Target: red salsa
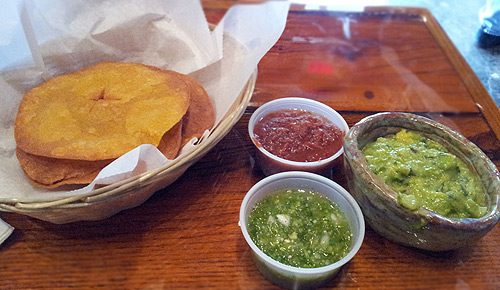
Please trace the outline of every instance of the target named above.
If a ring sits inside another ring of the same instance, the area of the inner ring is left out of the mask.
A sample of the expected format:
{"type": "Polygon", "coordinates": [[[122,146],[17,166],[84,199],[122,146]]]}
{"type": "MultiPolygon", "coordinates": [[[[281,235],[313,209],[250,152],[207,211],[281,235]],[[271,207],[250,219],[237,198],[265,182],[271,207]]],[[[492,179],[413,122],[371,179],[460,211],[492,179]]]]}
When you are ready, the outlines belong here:
{"type": "Polygon", "coordinates": [[[335,154],[342,146],[342,141],[344,133],[335,125],[331,121],[316,113],[303,110],[289,109],[269,113],[257,122],[253,130],[256,139],[263,148],[274,155],[292,161],[305,162],[316,161],[329,158],[335,154]]]}

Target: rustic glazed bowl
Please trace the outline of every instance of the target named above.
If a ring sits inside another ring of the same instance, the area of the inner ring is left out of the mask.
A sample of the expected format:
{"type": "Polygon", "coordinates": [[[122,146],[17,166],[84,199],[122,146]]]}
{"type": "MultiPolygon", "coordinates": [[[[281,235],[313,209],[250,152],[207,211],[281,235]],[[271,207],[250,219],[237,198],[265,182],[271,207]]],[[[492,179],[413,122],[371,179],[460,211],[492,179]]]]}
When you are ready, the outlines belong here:
{"type": "Polygon", "coordinates": [[[485,154],[477,146],[455,131],[430,119],[409,113],[380,113],[365,118],[353,126],[344,138],[344,167],[349,189],[362,209],[367,223],[370,227],[381,235],[395,242],[405,245],[431,251],[441,251],[452,250],[472,243],[484,235],[496,225],[500,216],[500,174],[497,168],[485,154]],[[443,145],[452,153],[463,160],[471,169],[477,173],[488,197],[487,214],[480,218],[447,218],[424,208],[413,211],[398,204],[397,193],[386,184],[373,172],[369,168],[365,158],[361,151],[365,144],[379,137],[395,133],[404,128],[415,131],[443,145]]]}

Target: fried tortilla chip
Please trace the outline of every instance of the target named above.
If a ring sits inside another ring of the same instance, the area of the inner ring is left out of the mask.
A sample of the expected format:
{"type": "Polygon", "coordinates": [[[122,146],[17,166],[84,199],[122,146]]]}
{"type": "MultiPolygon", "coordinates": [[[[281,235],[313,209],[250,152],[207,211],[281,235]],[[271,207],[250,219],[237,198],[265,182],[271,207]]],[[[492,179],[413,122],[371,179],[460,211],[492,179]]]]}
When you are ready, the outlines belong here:
{"type": "Polygon", "coordinates": [[[185,81],[187,85],[191,88],[190,99],[190,104],[186,114],[183,119],[182,136],[182,147],[193,138],[200,138],[206,130],[210,129],[214,126],[215,120],[215,114],[212,102],[208,94],[200,83],[192,77],[186,76],[185,81]]]}
{"type": "Polygon", "coordinates": [[[213,127],[215,120],[214,108],[210,98],[201,84],[191,77],[175,72],[141,64],[104,62],[81,71],[56,77],[26,93],[20,105],[15,124],[16,153],[21,166],[30,181],[39,187],[53,188],[65,185],[80,185],[90,183],[104,167],[123,154],[142,144],[153,144],[169,159],[174,159],[182,147],[194,137],[200,138],[205,131],[213,127]]]}
{"type": "Polygon", "coordinates": [[[165,133],[160,142],[157,148],[161,152],[169,159],[175,159],[178,153],[181,148],[182,135],[183,119],[175,125],[169,131],[165,133]]]}
{"type": "Polygon", "coordinates": [[[27,153],[17,148],[16,154],[20,164],[25,174],[34,185],[45,188],[53,188],[67,184],[88,184],[95,178],[102,169],[115,159],[111,159],[94,161],[62,159],[53,158],[35,155],[27,153]]]}
{"type": "MultiPolygon", "coordinates": [[[[101,170],[115,159],[99,160],[95,161],[64,159],[52,158],[30,154],[23,151],[17,147],[16,154],[22,168],[28,178],[34,185],[44,188],[55,188],[64,185],[79,185],[91,183],[97,176],[101,170]]],[[[163,135],[158,148],[168,159],[174,159],[177,155],[181,147],[182,120],[163,135]]]]}
{"type": "Polygon", "coordinates": [[[26,93],[20,105],[15,124],[15,138],[19,149],[28,154],[61,159],[86,160],[90,161],[114,159],[142,144],[151,144],[158,146],[163,135],[182,119],[189,106],[189,88],[179,73],[155,69],[141,64],[129,63],[116,63],[104,62],[80,71],[55,77],[26,93]]]}
{"type": "MultiPolygon", "coordinates": [[[[202,85],[195,79],[187,75],[178,73],[179,75],[190,89],[190,105],[183,119],[182,135],[183,135],[181,147],[194,138],[200,138],[206,130],[210,129],[214,126],[215,120],[215,112],[213,104],[208,94],[202,85]]],[[[162,71],[166,73],[173,73],[172,71],[164,70],[156,67],[150,66],[151,69],[162,71]]]]}

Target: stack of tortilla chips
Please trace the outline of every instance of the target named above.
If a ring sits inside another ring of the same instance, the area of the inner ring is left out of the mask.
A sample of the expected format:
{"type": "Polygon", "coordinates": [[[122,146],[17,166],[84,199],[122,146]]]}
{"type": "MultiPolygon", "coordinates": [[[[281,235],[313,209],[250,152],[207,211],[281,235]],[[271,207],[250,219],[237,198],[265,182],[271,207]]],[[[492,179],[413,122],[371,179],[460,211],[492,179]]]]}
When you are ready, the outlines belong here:
{"type": "Polygon", "coordinates": [[[153,144],[169,159],[174,159],[182,147],[194,137],[201,137],[205,130],[213,128],[215,117],[213,104],[203,87],[194,79],[183,74],[135,63],[125,63],[103,62],[76,72],[58,76],[31,90],[25,94],[19,108],[15,123],[15,137],[17,145],[17,156],[21,166],[29,180],[36,185],[45,188],[53,188],[68,184],[88,184],[96,177],[99,171],[118,157],[142,144],[153,144]]]}

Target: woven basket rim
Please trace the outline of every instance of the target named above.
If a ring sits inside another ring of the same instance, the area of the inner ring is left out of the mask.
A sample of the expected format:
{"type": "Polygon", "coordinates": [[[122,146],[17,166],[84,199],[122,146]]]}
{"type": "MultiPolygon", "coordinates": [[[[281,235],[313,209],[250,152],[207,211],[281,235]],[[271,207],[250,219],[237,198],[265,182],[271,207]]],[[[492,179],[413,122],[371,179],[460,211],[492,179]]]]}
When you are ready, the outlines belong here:
{"type": "Polygon", "coordinates": [[[213,129],[209,136],[184,156],[181,158],[177,158],[165,165],[126,179],[116,183],[110,184],[80,195],[47,201],[22,202],[17,199],[2,199],[0,202],[0,211],[22,213],[70,209],[78,207],[88,207],[94,204],[108,201],[160,181],[171,173],[177,170],[186,170],[200,158],[210,151],[231,129],[240,118],[244,112],[250,100],[254,90],[257,77],[257,69],[255,69],[237,98],[218,124],[213,129]]]}

